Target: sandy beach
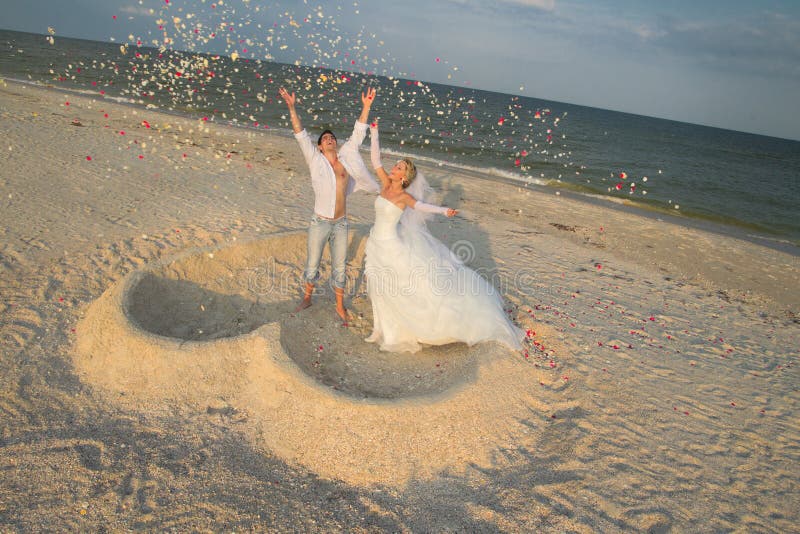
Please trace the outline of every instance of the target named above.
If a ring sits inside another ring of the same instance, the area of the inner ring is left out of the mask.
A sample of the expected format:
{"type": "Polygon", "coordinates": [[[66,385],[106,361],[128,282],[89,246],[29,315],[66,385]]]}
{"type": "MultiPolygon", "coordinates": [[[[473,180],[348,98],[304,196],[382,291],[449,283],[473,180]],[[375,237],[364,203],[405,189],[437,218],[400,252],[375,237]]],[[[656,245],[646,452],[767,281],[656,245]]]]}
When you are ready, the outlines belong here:
{"type": "Polygon", "coordinates": [[[800,532],[800,440],[798,356],[800,333],[800,257],[746,240],[560,195],[436,167],[424,168],[440,202],[461,210],[456,219],[437,218],[430,230],[499,288],[512,318],[530,334],[524,354],[490,343],[426,348],[415,355],[383,353],[362,340],[371,332],[371,309],[363,281],[364,247],[373,216],[373,195],[357,192],[347,202],[351,226],[346,303],[355,318],[346,328],[336,320],[332,292],[322,289],[311,308],[295,314],[305,253],[305,232],[313,203],[307,168],[293,137],[231,127],[0,80],[0,376],[0,531],[100,531],[104,530],[440,532],[800,532]]]}

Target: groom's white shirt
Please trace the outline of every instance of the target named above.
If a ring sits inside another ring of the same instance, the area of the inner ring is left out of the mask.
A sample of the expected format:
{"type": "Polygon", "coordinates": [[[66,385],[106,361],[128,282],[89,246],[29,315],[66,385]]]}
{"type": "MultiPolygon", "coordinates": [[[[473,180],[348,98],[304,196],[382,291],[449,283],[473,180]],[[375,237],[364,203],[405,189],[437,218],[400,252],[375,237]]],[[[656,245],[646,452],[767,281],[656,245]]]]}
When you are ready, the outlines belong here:
{"type": "MultiPolygon", "coordinates": [[[[336,178],[332,165],[313,142],[307,131],[304,129],[295,135],[310,170],[312,184],[315,194],[315,202],[314,209],[315,213],[323,217],[332,218],[335,212],[336,192],[336,178]]],[[[346,196],[355,191],[360,189],[368,191],[379,192],[380,188],[369,172],[359,152],[359,148],[366,135],[367,124],[356,121],[352,135],[340,148],[338,152],[338,157],[349,176],[347,188],[345,192],[346,196]]]]}

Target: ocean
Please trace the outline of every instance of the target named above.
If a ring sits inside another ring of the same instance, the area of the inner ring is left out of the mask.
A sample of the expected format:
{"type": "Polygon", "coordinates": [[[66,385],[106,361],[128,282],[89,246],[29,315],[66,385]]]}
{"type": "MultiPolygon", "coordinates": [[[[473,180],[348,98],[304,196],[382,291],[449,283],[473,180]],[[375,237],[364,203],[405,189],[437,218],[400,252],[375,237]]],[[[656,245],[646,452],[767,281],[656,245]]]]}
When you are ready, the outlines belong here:
{"type": "Polygon", "coordinates": [[[305,126],[314,131],[329,128],[345,136],[361,109],[360,93],[369,84],[379,91],[371,116],[379,118],[382,147],[392,153],[406,155],[459,172],[473,171],[548,193],[579,195],[625,209],[635,209],[750,238],[798,254],[800,250],[800,142],[563,103],[402,78],[264,61],[58,37],[51,45],[48,36],[0,30],[0,77],[42,85],[253,130],[289,135],[291,130],[285,105],[276,94],[281,85],[299,95],[298,109],[305,126]]]}

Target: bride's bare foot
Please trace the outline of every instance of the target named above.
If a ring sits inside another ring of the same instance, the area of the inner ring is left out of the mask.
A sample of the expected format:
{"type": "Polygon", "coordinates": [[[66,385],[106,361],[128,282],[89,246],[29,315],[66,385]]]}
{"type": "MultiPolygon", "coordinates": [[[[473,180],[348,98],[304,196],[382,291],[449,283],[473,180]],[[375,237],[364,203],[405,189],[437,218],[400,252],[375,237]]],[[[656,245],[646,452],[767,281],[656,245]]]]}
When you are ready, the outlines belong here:
{"type": "Polygon", "coordinates": [[[300,304],[299,304],[295,310],[295,314],[296,313],[311,306],[312,302],[311,303],[311,299],[303,299],[300,304]]]}
{"type": "Polygon", "coordinates": [[[342,320],[344,325],[347,326],[349,319],[349,314],[347,310],[345,308],[341,307],[342,308],[338,307],[337,306],[336,311],[338,315],[342,320]]]}

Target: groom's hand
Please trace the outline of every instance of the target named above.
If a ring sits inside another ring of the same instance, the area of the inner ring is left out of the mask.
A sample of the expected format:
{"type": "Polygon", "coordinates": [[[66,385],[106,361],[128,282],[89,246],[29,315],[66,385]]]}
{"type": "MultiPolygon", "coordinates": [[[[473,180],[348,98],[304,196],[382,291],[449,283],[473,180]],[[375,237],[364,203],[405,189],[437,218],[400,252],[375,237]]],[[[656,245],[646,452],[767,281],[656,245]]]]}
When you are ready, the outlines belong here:
{"type": "Polygon", "coordinates": [[[294,92],[290,94],[285,88],[281,87],[279,91],[280,96],[283,98],[287,105],[290,113],[290,118],[294,133],[298,133],[302,131],[302,125],[295,109],[296,100],[296,96],[294,92]]]}
{"type": "Polygon", "coordinates": [[[362,93],[361,98],[363,106],[362,112],[358,120],[359,122],[363,123],[367,123],[370,108],[374,100],[376,92],[375,88],[368,88],[366,93],[362,93]]]}
{"type": "Polygon", "coordinates": [[[361,99],[362,103],[365,107],[370,107],[373,102],[376,95],[376,90],[371,87],[367,89],[366,93],[362,93],[361,99]]]}
{"type": "Polygon", "coordinates": [[[279,91],[280,96],[283,98],[287,105],[290,109],[294,108],[296,103],[296,96],[294,92],[290,94],[285,88],[281,87],[279,91]]]}

